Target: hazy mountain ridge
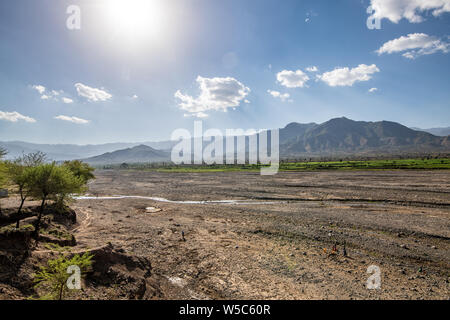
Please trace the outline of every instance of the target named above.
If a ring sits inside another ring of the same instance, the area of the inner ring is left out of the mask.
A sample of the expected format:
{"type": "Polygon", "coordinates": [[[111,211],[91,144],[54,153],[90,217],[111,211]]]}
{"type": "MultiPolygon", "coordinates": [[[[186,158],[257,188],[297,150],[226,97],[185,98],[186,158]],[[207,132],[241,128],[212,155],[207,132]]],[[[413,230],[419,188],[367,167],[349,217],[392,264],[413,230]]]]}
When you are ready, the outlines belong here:
{"type": "Polygon", "coordinates": [[[140,145],[146,145],[156,149],[166,150],[170,150],[174,142],[169,141],[136,143],[113,143],[85,145],[65,144],[38,144],[19,141],[0,142],[0,146],[8,150],[6,158],[11,159],[21,156],[23,154],[39,151],[46,153],[49,159],[58,161],[87,158],[114,151],[134,147],[140,145]]]}
{"type": "MultiPolygon", "coordinates": [[[[293,122],[280,130],[280,158],[311,155],[348,154],[370,152],[388,153],[393,152],[450,152],[450,136],[443,137],[434,135],[423,131],[414,130],[398,123],[389,121],[369,122],[351,120],[344,117],[330,120],[321,124],[311,123],[305,124],[293,122]]],[[[17,141],[0,142],[0,145],[8,150],[8,157],[13,158],[29,152],[40,151],[47,153],[49,159],[58,160],[82,159],[93,164],[113,164],[125,162],[153,162],[170,161],[170,149],[178,142],[170,141],[135,143],[111,143],[95,145],[79,145],[63,144],[59,145],[41,144],[35,144],[17,141]]],[[[209,143],[203,142],[204,146],[209,143]]]]}
{"type": "Polygon", "coordinates": [[[134,147],[107,153],[93,157],[88,158],[82,160],[91,164],[120,164],[125,162],[129,163],[152,162],[157,162],[170,161],[170,153],[165,151],[157,150],[146,145],[139,145],[134,147]]]}
{"type": "Polygon", "coordinates": [[[444,136],[442,137],[449,136],[450,134],[450,127],[433,128],[425,129],[424,129],[413,127],[410,128],[417,131],[420,131],[427,132],[436,136],[444,136]]]}

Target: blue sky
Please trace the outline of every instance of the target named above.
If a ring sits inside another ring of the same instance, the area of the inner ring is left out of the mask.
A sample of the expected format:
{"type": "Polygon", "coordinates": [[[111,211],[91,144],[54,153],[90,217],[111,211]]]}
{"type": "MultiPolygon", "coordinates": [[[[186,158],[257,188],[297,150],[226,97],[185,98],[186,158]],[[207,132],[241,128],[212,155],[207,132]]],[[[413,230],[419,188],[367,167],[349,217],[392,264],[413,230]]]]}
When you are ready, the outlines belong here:
{"type": "Polygon", "coordinates": [[[448,0],[437,0],[433,8],[421,0],[312,1],[218,0],[147,1],[145,6],[138,0],[114,0],[64,1],[42,0],[6,0],[0,2],[0,141],[21,140],[40,143],[89,143],[150,141],[167,140],[176,128],[192,129],[194,120],[203,119],[205,128],[230,128],[257,129],[283,127],[290,122],[322,122],[334,117],[345,116],[352,119],[369,121],[390,120],[410,126],[426,128],[450,125],[450,4],[448,0]],[[70,30],[65,26],[69,15],[66,11],[69,5],[77,5],[81,11],[80,30],[70,30]],[[374,9],[372,14],[381,21],[381,29],[367,29],[366,22],[369,16],[366,10],[371,3],[374,9]]]}

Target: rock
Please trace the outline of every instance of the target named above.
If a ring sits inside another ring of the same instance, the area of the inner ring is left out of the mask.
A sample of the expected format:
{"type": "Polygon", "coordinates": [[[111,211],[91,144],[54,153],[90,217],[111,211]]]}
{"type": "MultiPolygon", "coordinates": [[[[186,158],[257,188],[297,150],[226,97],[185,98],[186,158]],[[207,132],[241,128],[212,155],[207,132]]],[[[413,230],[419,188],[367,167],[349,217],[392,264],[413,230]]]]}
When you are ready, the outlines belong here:
{"type": "Polygon", "coordinates": [[[162,211],[162,209],[154,207],[146,207],[146,213],[154,213],[162,211]]]}
{"type": "Polygon", "coordinates": [[[127,255],[122,248],[116,249],[111,245],[90,251],[94,256],[93,273],[88,276],[88,280],[92,281],[103,286],[110,287],[121,283],[121,285],[116,294],[129,299],[141,299],[148,294],[153,294],[153,292],[147,292],[147,280],[153,274],[151,273],[152,267],[149,260],[143,257],[127,255]]]}

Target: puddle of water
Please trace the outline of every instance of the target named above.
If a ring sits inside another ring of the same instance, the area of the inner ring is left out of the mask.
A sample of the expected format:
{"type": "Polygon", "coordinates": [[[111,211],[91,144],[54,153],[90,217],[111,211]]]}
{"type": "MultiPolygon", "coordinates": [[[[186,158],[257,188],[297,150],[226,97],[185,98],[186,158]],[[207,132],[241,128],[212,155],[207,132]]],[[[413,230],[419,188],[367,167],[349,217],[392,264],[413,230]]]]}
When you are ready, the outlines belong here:
{"type": "Polygon", "coordinates": [[[143,199],[161,202],[180,204],[205,204],[203,205],[212,204],[222,204],[241,205],[264,204],[273,204],[286,203],[285,201],[281,201],[273,202],[275,201],[267,202],[262,201],[240,200],[216,200],[194,201],[174,201],[159,197],[134,196],[115,195],[113,196],[103,196],[99,197],[91,196],[78,196],[73,199],[80,200],[109,200],[132,199],[143,199]]]}

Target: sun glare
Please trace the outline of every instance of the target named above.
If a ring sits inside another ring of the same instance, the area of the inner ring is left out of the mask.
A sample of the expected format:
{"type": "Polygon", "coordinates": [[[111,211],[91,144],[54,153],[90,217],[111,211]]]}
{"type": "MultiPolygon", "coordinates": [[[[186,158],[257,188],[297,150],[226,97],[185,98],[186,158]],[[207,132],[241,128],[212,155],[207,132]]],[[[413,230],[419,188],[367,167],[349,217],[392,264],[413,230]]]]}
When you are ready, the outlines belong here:
{"type": "Polygon", "coordinates": [[[119,33],[127,37],[133,38],[138,37],[149,37],[157,35],[162,32],[163,20],[163,10],[162,1],[158,0],[108,0],[105,5],[108,17],[116,33],[119,33]]]}

